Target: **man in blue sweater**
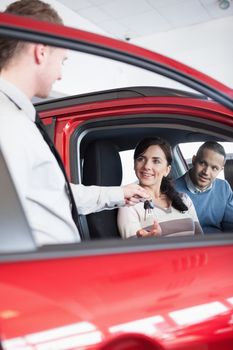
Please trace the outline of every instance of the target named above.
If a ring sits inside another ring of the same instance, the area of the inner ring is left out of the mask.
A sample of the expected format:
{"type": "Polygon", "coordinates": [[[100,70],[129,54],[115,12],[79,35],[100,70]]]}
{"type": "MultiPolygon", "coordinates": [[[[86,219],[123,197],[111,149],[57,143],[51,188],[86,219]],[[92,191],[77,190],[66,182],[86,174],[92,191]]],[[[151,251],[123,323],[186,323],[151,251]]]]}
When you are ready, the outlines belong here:
{"type": "Polygon", "coordinates": [[[185,174],[176,180],[176,187],[177,191],[187,193],[192,200],[196,210],[199,220],[205,234],[212,233],[233,232],[233,193],[228,182],[217,178],[218,175],[224,166],[226,156],[224,148],[218,143],[214,141],[208,141],[201,145],[197,152],[197,154],[193,156],[192,161],[193,167],[185,174]]]}

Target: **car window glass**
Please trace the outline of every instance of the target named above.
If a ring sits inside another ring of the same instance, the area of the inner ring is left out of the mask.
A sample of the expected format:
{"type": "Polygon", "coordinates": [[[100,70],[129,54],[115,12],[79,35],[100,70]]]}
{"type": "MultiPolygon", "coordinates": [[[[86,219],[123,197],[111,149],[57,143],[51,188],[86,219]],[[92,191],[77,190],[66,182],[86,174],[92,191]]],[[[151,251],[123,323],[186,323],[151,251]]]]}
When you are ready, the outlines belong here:
{"type": "Polygon", "coordinates": [[[137,179],[134,170],[134,163],[133,158],[134,150],[132,149],[130,150],[128,150],[119,152],[122,164],[122,185],[137,182],[137,179]]]}
{"type": "MultiPolygon", "coordinates": [[[[175,96],[179,96],[183,92],[189,92],[195,96],[200,94],[184,85],[158,74],[146,70],[141,68],[132,66],[128,64],[115,61],[111,59],[100,57],[94,55],[77,52],[70,50],[68,53],[68,58],[64,63],[62,71],[62,79],[56,82],[55,83],[49,97],[51,99],[73,95],[93,92],[97,91],[136,86],[159,87],[166,88],[177,89],[175,96]]],[[[41,100],[34,99],[35,103],[36,102],[41,100]]],[[[163,95],[168,94],[164,92],[163,95]]]]}
{"type": "MultiPolygon", "coordinates": [[[[134,170],[134,165],[133,156],[134,150],[132,149],[133,150],[128,150],[119,152],[121,158],[123,175],[122,176],[122,185],[135,182],[137,181],[134,170]]],[[[185,159],[186,163],[189,168],[191,167],[192,157],[197,151],[203,142],[193,142],[189,143],[181,143],[178,145],[182,154],[183,158],[185,159]]],[[[229,142],[220,142],[218,143],[222,144],[225,150],[227,156],[226,159],[233,159],[233,143],[229,142]]],[[[224,173],[225,172],[221,171],[218,176],[218,178],[224,179],[224,173]]]]}

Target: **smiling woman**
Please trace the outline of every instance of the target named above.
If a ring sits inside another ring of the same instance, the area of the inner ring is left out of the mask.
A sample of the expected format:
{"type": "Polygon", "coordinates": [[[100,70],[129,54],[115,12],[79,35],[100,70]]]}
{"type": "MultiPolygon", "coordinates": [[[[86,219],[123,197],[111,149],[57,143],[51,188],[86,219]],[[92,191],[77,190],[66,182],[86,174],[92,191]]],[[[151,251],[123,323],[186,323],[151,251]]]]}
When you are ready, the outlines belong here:
{"type": "Polygon", "coordinates": [[[143,203],[139,203],[132,208],[120,208],[118,211],[118,224],[119,230],[123,238],[127,238],[135,236],[141,237],[158,236],[180,236],[196,234],[201,234],[202,232],[196,213],[192,203],[188,197],[181,193],[177,193],[169,177],[172,161],[172,153],[170,145],[164,139],[158,138],[150,138],[141,140],[137,145],[134,154],[134,169],[140,185],[149,193],[153,206],[149,212],[148,218],[143,203]],[[150,218],[150,226],[148,220],[150,218]]]}

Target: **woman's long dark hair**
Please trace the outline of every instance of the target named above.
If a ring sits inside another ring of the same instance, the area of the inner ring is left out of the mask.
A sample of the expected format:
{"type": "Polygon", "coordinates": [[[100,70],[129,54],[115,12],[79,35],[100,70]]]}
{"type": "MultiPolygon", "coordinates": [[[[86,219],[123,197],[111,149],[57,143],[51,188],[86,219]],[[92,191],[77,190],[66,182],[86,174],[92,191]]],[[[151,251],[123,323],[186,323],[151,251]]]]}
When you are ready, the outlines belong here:
{"type": "MultiPolygon", "coordinates": [[[[163,151],[165,155],[168,165],[172,165],[172,154],[171,147],[167,141],[159,137],[154,137],[152,138],[146,138],[141,140],[137,145],[134,152],[134,162],[139,156],[143,155],[148,148],[153,145],[158,145],[163,151]]],[[[168,177],[163,177],[161,184],[161,193],[166,194],[167,196],[170,200],[173,207],[178,210],[182,212],[186,211],[189,209],[188,208],[185,204],[180,196],[180,195],[175,189],[173,181],[170,175],[166,176],[168,177]]]]}

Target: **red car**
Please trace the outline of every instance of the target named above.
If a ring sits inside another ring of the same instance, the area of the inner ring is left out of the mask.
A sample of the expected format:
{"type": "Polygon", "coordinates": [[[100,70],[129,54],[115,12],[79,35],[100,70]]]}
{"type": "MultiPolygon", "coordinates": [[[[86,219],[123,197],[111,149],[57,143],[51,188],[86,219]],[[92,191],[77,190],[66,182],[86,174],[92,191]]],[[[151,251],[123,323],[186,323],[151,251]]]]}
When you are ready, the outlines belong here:
{"type": "MultiPolygon", "coordinates": [[[[35,244],[9,175],[3,156],[0,151],[0,261],[0,348],[4,350],[116,350],[208,350],[233,350],[233,232],[228,234],[187,237],[135,239],[121,240],[116,225],[116,210],[80,216],[80,230],[84,240],[79,244],[50,245],[38,248],[35,244]]],[[[66,27],[0,14],[0,34],[64,47],[79,52],[77,57],[93,55],[114,60],[135,66],[150,72],[143,75],[144,82],[143,86],[119,88],[34,102],[62,157],[71,180],[76,183],[104,185],[121,185],[122,175],[127,179],[131,166],[126,155],[131,153],[138,141],[145,136],[158,135],[166,138],[172,146],[174,154],[173,176],[178,177],[187,170],[189,155],[184,152],[198,143],[210,139],[226,143],[228,158],[232,159],[233,147],[233,91],[215,80],[178,62],[127,43],[66,27]],[[170,84],[161,86],[164,80],[170,84]]],[[[78,91],[79,77],[72,73],[78,91]]],[[[225,178],[232,182],[233,168],[225,178]]],[[[87,69],[95,70],[95,66],[90,66],[87,59],[87,69]]]]}

